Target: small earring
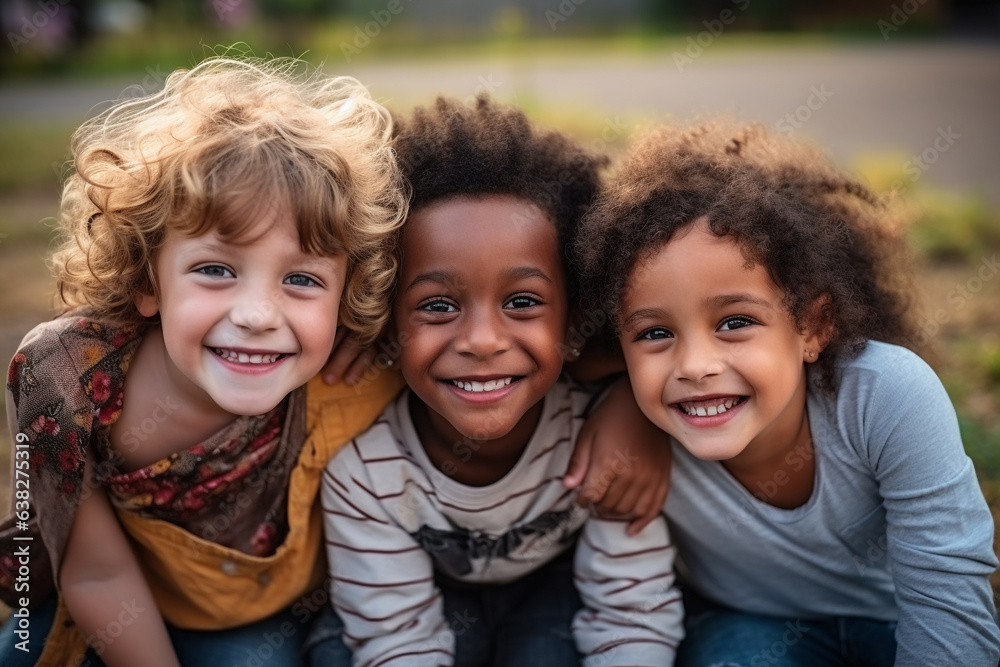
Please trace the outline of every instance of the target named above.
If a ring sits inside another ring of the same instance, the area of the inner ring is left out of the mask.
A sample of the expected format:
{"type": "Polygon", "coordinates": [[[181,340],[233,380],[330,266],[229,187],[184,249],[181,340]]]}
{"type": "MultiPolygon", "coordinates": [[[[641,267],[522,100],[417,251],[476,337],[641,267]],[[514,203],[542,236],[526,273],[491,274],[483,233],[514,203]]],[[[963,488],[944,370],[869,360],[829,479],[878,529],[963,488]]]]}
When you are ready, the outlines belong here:
{"type": "Polygon", "coordinates": [[[570,359],[575,360],[579,358],[581,351],[577,348],[570,348],[568,351],[568,355],[570,359]]]}
{"type": "Polygon", "coordinates": [[[386,363],[388,367],[392,367],[394,364],[394,359],[390,358],[389,358],[386,363]]]}
{"type": "Polygon", "coordinates": [[[811,350],[810,349],[807,353],[808,357],[811,359],[813,359],[816,355],[815,351],[811,350]]]}

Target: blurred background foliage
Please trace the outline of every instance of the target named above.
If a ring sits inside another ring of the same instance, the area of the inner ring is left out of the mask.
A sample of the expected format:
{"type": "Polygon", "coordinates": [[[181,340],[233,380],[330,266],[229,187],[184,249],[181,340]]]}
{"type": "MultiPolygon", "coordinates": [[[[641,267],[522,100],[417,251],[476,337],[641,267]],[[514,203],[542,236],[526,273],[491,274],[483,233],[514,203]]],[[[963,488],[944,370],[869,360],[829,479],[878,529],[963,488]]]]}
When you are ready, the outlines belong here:
{"type": "Polygon", "coordinates": [[[460,0],[133,0],[4,0],[0,20],[7,48],[0,49],[0,75],[18,77],[71,73],[86,74],[122,72],[157,61],[164,69],[189,66],[204,55],[189,39],[195,33],[206,46],[245,40],[258,52],[299,56],[305,53],[337,53],[352,42],[367,21],[400,15],[392,30],[380,31],[376,57],[426,55],[459,49],[481,52],[503,47],[511,40],[551,41],[557,28],[560,43],[573,38],[592,40],[614,37],[622,47],[647,48],[670,38],[703,30],[705,22],[729,11],[739,15],[739,32],[785,36],[818,32],[843,38],[870,39],[874,22],[885,21],[879,32],[894,35],[905,26],[905,39],[956,35],[995,38],[1000,24],[996,2],[977,0],[901,0],[886,3],[867,0],[823,0],[807,3],[788,0],[482,0],[473,3],[460,0]]]}

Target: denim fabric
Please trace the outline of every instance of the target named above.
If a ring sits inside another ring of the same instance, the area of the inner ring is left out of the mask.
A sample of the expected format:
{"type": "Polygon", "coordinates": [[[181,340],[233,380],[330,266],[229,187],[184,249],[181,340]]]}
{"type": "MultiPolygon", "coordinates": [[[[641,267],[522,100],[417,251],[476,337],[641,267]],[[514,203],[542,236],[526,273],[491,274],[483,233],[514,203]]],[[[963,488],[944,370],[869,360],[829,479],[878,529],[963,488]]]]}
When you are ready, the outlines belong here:
{"type": "Polygon", "coordinates": [[[343,642],[344,625],[330,604],[326,604],[319,613],[304,646],[303,650],[307,663],[311,667],[352,667],[352,652],[343,642]]]}
{"type": "Polygon", "coordinates": [[[472,586],[437,578],[443,594],[445,615],[456,637],[456,667],[577,667],[581,660],[573,639],[571,627],[573,618],[582,605],[573,581],[573,554],[571,549],[542,568],[519,580],[505,585],[472,586]]]}
{"type": "Polygon", "coordinates": [[[27,652],[16,648],[15,644],[23,640],[15,635],[18,618],[9,618],[0,629],[0,664],[4,667],[32,667],[41,655],[44,647],[45,641],[52,624],[56,609],[56,596],[50,596],[46,601],[35,608],[29,610],[28,623],[29,639],[27,652]]]}
{"type": "MultiPolygon", "coordinates": [[[[304,667],[305,663],[302,653],[302,647],[311,624],[310,615],[303,610],[293,614],[291,610],[286,610],[260,622],[228,630],[214,631],[194,631],[167,627],[182,667],[304,667]]],[[[40,656],[55,613],[56,601],[54,596],[31,611],[31,630],[30,653],[15,649],[14,623],[8,622],[0,629],[0,664],[4,667],[31,667],[40,656]]],[[[80,667],[103,667],[104,662],[90,649],[80,667]]]]}
{"type": "MultiPolygon", "coordinates": [[[[455,667],[578,667],[581,657],[575,647],[571,629],[573,617],[582,605],[573,581],[573,554],[570,550],[542,568],[517,581],[502,585],[471,585],[438,576],[435,580],[443,595],[445,616],[456,637],[455,667]]],[[[350,667],[350,653],[342,641],[343,625],[332,609],[323,613],[314,625],[306,647],[307,658],[311,667],[350,667]]]]}
{"type": "Polygon", "coordinates": [[[820,619],[783,618],[750,614],[716,605],[697,596],[689,588],[685,588],[686,623],[687,635],[680,647],[676,667],[893,667],[896,649],[895,634],[896,623],[856,617],[840,617],[820,619]]]}

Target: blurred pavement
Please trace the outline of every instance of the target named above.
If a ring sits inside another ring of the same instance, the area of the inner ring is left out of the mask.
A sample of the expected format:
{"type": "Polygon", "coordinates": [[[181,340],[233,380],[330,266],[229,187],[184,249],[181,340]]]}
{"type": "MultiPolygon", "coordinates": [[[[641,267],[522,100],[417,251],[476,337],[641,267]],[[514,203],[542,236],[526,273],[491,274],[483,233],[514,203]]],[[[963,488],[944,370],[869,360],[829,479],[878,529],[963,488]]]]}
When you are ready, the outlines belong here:
{"type": "MultiPolygon", "coordinates": [[[[733,48],[724,33],[698,53],[679,42],[676,48],[634,53],[584,53],[576,46],[564,56],[555,53],[531,60],[512,51],[509,58],[470,57],[459,60],[414,57],[397,60],[366,58],[363,52],[346,65],[340,53],[328,53],[325,71],[356,76],[394,110],[430,101],[437,92],[467,98],[484,89],[507,101],[528,100],[532,104],[584,110],[589,116],[606,117],[608,132],[643,117],[688,119],[696,114],[727,112],[764,122],[818,141],[845,167],[861,154],[897,155],[905,186],[919,180],[962,191],[981,192],[1000,205],[1000,45],[985,43],[874,43],[733,48]]],[[[0,122],[14,120],[82,122],[102,102],[117,97],[129,84],[155,90],[165,74],[153,63],[129,80],[0,84],[0,122]]]]}

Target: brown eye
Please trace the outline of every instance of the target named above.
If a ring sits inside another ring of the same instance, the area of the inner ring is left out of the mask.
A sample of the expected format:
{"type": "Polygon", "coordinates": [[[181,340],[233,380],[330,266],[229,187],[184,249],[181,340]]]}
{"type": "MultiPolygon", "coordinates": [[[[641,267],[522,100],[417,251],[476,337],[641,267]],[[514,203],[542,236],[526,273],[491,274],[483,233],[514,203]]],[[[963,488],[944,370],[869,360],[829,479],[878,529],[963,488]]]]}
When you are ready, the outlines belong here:
{"type": "Polygon", "coordinates": [[[519,295],[510,299],[504,306],[515,309],[524,309],[532,307],[532,306],[541,305],[541,302],[531,297],[524,295],[519,295]]]}
{"type": "Polygon", "coordinates": [[[727,318],[720,323],[718,331],[731,331],[744,328],[759,323],[752,318],[744,316],[736,316],[727,318]]]}
{"type": "Polygon", "coordinates": [[[418,309],[430,312],[439,313],[457,312],[457,308],[453,304],[441,299],[437,299],[428,301],[420,305],[418,309]]]}
{"type": "Polygon", "coordinates": [[[661,327],[653,327],[643,331],[637,336],[636,340],[660,340],[674,337],[673,334],[668,329],[661,327]]]}

